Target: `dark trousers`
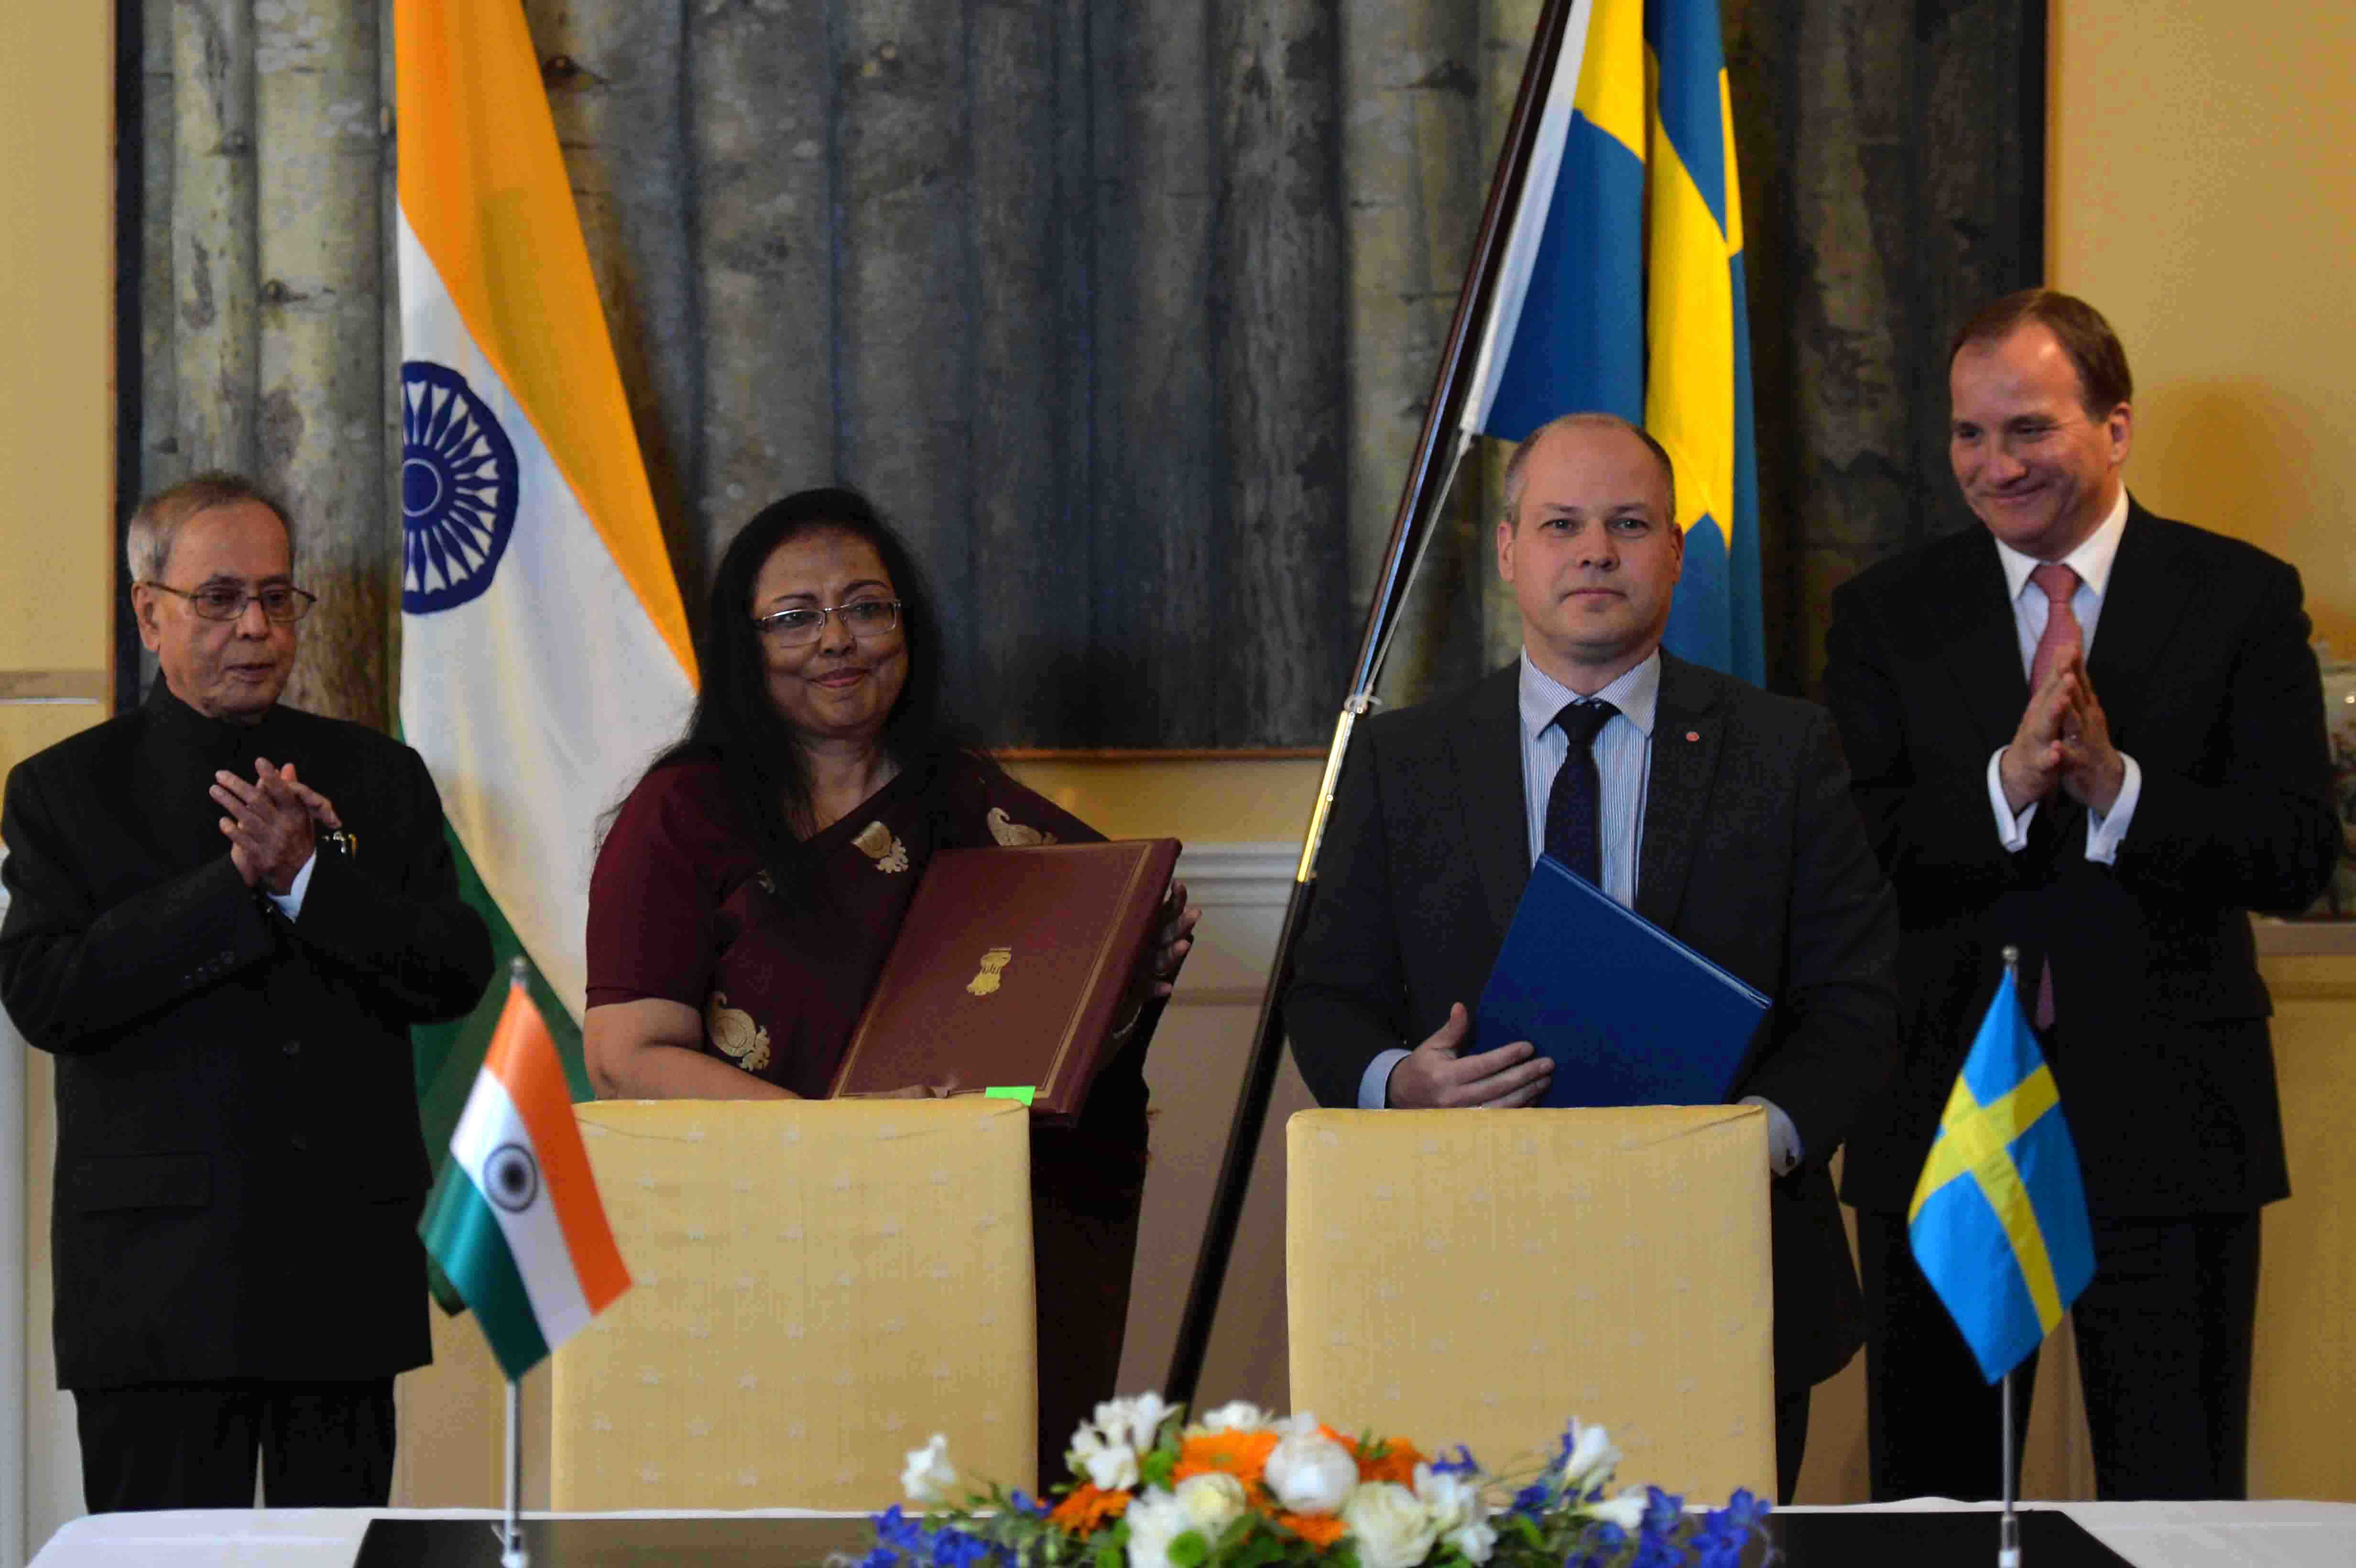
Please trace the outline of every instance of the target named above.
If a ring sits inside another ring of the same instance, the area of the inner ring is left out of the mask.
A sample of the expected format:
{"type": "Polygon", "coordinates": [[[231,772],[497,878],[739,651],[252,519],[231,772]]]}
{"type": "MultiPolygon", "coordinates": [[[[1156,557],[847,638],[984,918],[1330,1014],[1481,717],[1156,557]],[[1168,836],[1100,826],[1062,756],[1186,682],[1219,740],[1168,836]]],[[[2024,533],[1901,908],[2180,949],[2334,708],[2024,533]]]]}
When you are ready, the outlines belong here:
{"type": "Polygon", "coordinates": [[[1778,1392],[1775,1397],[1777,1486],[1777,1504],[1787,1505],[1793,1502],[1803,1462],[1810,1410],[1810,1390],[1804,1388],[1795,1392],[1778,1392]]]}
{"type": "Polygon", "coordinates": [[[94,1512],[252,1507],[259,1459],[265,1502],[272,1507],[384,1507],[389,1500],[396,1435],[391,1378],[347,1382],[281,1383],[254,1381],[74,1391],[87,1507],[94,1512]]]}
{"type": "MultiPolygon", "coordinates": [[[[2099,1497],[2105,1500],[2245,1499],[2247,1421],[2260,1234],[2260,1215],[2249,1212],[2163,1220],[2102,1220],[2093,1222],[2096,1273],[2072,1311],[2099,1497]]],[[[1867,1318],[1869,1445],[1872,1498],[1878,1501],[1927,1495],[1978,1501],[2000,1495],[2001,1392],[1983,1379],[1963,1337],[1913,1261],[1903,1214],[1859,1213],[1858,1237],[1867,1318]]],[[[2033,1353],[2014,1376],[2016,1445],[2026,1427],[2036,1368],[2033,1353]]]]}

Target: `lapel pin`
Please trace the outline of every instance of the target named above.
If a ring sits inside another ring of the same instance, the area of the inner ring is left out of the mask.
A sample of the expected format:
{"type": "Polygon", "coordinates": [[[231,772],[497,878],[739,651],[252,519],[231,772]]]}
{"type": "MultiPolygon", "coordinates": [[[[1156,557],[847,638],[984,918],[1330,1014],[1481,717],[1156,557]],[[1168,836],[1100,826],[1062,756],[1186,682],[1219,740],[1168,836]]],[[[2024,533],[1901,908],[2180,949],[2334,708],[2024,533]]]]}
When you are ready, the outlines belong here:
{"type": "Polygon", "coordinates": [[[1700,737],[1697,731],[1689,730],[1685,733],[1685,739],[1689,742],[1697,742],[1700,737]]]}

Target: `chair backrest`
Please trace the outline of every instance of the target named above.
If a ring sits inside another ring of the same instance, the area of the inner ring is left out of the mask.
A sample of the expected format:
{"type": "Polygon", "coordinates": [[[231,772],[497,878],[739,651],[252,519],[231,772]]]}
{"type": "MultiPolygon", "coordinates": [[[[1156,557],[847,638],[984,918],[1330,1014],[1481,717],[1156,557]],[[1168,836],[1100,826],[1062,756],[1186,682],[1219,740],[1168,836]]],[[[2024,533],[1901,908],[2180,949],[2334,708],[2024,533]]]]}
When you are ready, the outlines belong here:
{"type": "Polygon", "coordinates": [[[577,1107],[585,1147],[634,1287],[552,1358],[552,1503],[558,1509],[810,1508],[873,1509],[899,1499],[905,1452],[944,1432],[962,1477],[1031,1488],[1036,1474],[1036,1352],[1026,1108],[1011,1101],[962,1098],[938,1102],[615,1102],[577,1107]]]}
{"type": "Polygon", "coordinates": [[[1620,1478],[1721,1502],[1738,1485],[1774,1496],[1768,1159],[1763,1114],[1751,1106],[1509,1112],[1310,1111],[1288,1123],[1287,1257],[1291,1403],[1340,1430],[1397,1435],[1425,1448],[1464,1443],[1492,1473],[1532,1468],[1550,1453],[1570,1417],[1604,1424],[1624,1456],[1620,1478]]]}

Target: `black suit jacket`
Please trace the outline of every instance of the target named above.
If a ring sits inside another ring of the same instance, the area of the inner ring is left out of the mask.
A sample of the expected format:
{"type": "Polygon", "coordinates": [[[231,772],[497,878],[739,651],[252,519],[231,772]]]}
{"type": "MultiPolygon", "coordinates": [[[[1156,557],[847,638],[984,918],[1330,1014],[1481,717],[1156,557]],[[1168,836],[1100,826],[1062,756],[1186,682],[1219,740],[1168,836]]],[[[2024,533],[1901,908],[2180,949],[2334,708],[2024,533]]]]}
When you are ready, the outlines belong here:
{"type": "Polygon", "coordinates": [[[430,1360],[418,1219],[427,1179],[407,1025],[466,1012],[487,983],[492,957],[483,921],[459,901],[436,791],[416,753],[363,727],[277,708],[251,728],[207,720],[157,683],[144,707],[47,749],[11,771],[0,823],[11,901],[0,934],[0,998],[28,1041],[57,1055],[57,1176],[52,1230],[59,1381],[69,1389],[241,1378],[336,1380],[383,1377],[430,1360]],[[217,767],[252,778],[255,756],[286,763],[333,802],[356,847],[348,859],[319,852],[298,920],[290,923],[236,875],[207,788],[217,767]]]}
{"type": "MultiPolygon", "coordinates": [[[[1886,1074],[1897,1028],[1891,966],[1897,933],[1890,892],[1866,845],[1825,712],[1664,655],[1640,848],[1635,909],[1774,999],[1735,1091],[1768,1098],[1791,1116],[1806,1151],[1802,1168],[1772,1184],[1778,1386],[1801,1390],[1837,1371],[1860,1342],[1858,1287],[1826,1164],[1886,1074]]],[[[1354,1105],[1364,1071],[1380,1051],[1417,1044],[1445,1022],[1451,1003],[1476,1005],[1529,873],[1515,666],[1495,672],[1462,694],[1371,720],[1361,727],[1339,787],[1320,860],[1319,890],[1299,950],[1285,1013],[1295,1057],[1321,1104],[1354,1105]]]]}
{"type": "Polygon", "coordinates": [[[2257,549],[2149,514],[2131,506],[2092,643],[2087,672],[2115,741],[2142,770],[2141,794],[2114,867],[2086,860],[2084,812],[2060,795],[2040,806],[2025,850],[2008,855],[1998,840],[1985,781],[1990,755],[2011,741],[2029,695],[1997,546],[1980,528],[1943,539],[1866,571],[1834,594],[1827,683],[1863,817],[1900,898],[1905,1055],[1890,1093],[1850,1139],[1843,1195],[1861,1209],[1904,1211],[1955,1073],[2001,974],[2001,948],[2018,944],[2026,994],[2051,955],[2057,1017],[2046,1047],[2096,1215],[2148,1216],[2253,1210],[2288,1192],[2262,986],[2245,911],[2298,909],[2318,895],[2340,850],[2340,832],[2330,800],[2319,682],[2296,571],[2257,549]]]}

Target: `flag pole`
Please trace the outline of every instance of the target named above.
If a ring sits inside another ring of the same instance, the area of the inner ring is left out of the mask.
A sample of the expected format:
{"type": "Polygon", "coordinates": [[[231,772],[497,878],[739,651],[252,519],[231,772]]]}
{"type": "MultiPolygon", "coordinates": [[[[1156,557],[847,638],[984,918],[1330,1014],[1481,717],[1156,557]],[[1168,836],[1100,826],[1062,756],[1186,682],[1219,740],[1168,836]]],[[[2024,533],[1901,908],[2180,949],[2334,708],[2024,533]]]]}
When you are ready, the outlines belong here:
{"type": "MultiPolygon", "coordinates": [[[[505,1518],[502,1533],[501,1568],[528,1568],[530,1557],[522,1537],[519,1514],[522,1461],[520,1392],[519,1381],[509,1378],[506,1389],[507,1445],[506,1451],[505,1518]]],[[[510,960],[510,991],[529,985],[530,965],[526,958],[519,953],[510,960]]]]}
{"type": "MultiPolygon", "coordinates": [[[[2014,1392],[2014,1369],[2008,1368],[2003,1376],[2001,1401],[2002,1436],[2000,1445],[2002,1463],[2001,1492],[2002,1507],[1997,1568],[2019,1568],[2021,1563],[2016,1500],[2017,1444],[2013,1410],[2014,1392]]],[[[2001,954],[2007,977],[2018,985],[2017,969],[2020,950],[2016,944],[2005,944],[2001,954]]]]}
{"type": "Polygon", "coordinates": [[[1269,972],[1268,982],[1163,1391],[1174,1403],[1193,1403],[1280,1057],[1283,1040],[1281,997],[1290,979],[1292,953],[1314,897],[1316,860],[1355,724],[1376,705],[1373,693],[1405,595],[1471,436],[1460,428],[1477,346],[1491,310],[1511,227],[1543,114],[1545,94],[1564,39],[1573,0],[1547,0],[1523,74],[1466,274],[1376,586],[1351,684],[1339,713],[1269,972]]]}
{"type": "Polygon", "coordinates": [[[502,1532],[501,1568],[529,1568],[530,1556],[520,1530],[519,1501],[522,1460],[521,1454],[520,1388],[518,1381],[510,1378],[507,1382],[506,1399],[507,1430],[505,1519],[502,1532]]]}
{"type": "Polygon", "coordinates": [[[2001,1445],[2003,1464],[2002,1496],[1998,1568],[2019,1568],[2021,1557],[2019,1536],[2019,1520],[2015,1507],[2015,1431],[2013,1419],[2014,1371],[2008,1369],[2003,1376],[2001,1403],[2003,1427],[2001,1445]]]}

